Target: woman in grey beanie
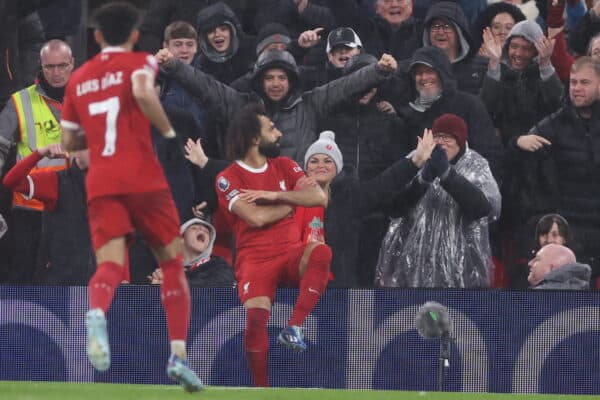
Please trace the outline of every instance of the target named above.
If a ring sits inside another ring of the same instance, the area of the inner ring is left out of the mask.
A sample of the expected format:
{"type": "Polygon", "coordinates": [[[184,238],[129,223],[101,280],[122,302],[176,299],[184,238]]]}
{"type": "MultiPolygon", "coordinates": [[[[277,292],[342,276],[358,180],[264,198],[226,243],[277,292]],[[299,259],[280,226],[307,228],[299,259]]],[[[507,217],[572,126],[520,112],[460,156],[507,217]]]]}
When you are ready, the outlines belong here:
{"type": "Polygon", "coordinates": [[[408,157],[403,157],[371,180],[360,181],[352,167],[343,165],[342,155],[335,141],[335,134],[331,131],[324,131],[305,153],[304,165],[307,176],[320,185],[329,196],[327,209],[321,207],[311,208],[297,207],[294,218],[299,225],[303,241],[324,241],[332,248],[333,258],[330,268],[333,275],[330,287],[360,287],[358,276],[363,275],[359,270],[374,269],[375,265],[359,265],[359,253],[362,232],[361,227],[362,217],[381,206],[383,202],[394,190],[398,190],[408,184],[429,157],[435,144],[430,131],[426,130],[416,149],[408,157]]]}

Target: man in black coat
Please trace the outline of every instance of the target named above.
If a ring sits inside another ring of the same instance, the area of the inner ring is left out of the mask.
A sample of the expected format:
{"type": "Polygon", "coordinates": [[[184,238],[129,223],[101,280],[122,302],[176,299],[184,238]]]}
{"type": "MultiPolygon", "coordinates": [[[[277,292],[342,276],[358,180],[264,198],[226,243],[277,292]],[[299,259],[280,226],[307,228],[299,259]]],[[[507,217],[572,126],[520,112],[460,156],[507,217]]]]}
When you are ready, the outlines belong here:
{"type": "Polygon", "coordinates": [[[527,201],[521,206],[531,215],[553,212],[558,213],[566,218],[573,230],[575,238],[582,246],[582,250],[578,252],[578,259],[592,266],[592,283],[600,273],[600,182],[600,63],[588,57],[581,57],[573,64],[570,77],[569,99],[563,107],[534,126],[528,134],[520,136],[511,143],[513,149],[517,148],[523,160],[523,174],[530,186],[526,187],[527,201]]]}

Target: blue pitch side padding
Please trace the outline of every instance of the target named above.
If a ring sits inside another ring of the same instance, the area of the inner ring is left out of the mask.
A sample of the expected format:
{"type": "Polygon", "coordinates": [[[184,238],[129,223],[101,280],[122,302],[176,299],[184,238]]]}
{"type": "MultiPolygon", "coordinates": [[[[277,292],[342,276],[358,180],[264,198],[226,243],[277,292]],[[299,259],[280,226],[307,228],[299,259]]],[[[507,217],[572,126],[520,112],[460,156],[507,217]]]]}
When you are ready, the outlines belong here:
{"type": "MultiPolygon", "coordinates": [[[[517,292],[490,290],[351,290],[329,289],[305,324],[309,350],[298,355],[276,344],[275,337],[289,318],[298,290],[284,289],[278,292],[269,326],[270,350],[270,377],[272,386],[374,389],[435,390],[439,341],[421,339],[414,328],[415,313],[420,305],[431,299],[446,305],[450,312],[455,342],[452,346],[451,364],[445,375],[445,390],[472,391],[600,394],[600,292],[517,292]]],[[[106,373],[95,373],[86,358],[84,317],[87,301],[86,289],[81,287],[22,287],[0,286],[0,380],[94,381],[103,382],[169,384],[165,371],[169,350],[165,319],[160,302],[159,288],[154,286],[126,286],[119,288],[108,315],[112,365],[106,373]]],[[[244,313],[233,288],[194,288],[192,292],[193,311],[188,344],[191,366],[208,385],[247,386],[251,383],[242,348],[244,313]]]]}

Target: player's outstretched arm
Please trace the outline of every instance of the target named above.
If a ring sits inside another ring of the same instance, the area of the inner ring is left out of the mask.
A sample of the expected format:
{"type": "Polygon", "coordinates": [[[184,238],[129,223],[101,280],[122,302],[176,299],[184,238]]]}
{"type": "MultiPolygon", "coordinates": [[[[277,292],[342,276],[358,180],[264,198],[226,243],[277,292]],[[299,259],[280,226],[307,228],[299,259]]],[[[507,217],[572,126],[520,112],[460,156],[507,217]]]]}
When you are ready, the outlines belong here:
{"type": "Polygon", "coordinates": [[[154,78],[152,74],[141,71],[132,75],[132,92],[133,96],[141,110],[151,123],[165,137],[170,138],[175,136],[172,126],[161,104],[157,94],[154,88],[154,78]]]}

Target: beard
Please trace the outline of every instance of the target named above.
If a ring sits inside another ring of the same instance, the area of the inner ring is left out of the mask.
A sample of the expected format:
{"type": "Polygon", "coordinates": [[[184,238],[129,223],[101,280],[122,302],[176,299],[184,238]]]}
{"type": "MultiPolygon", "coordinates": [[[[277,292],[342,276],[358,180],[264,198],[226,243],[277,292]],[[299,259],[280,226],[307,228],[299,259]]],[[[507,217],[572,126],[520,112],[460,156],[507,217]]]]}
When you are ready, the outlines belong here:
{"type": "Polygon", "coordinates": [[[259,153],[268,158],[275,158],[279,156],[281,151],[279,145],[279,141],[273,142],[267,142],[263,139],[261,138],[258,148],[259,153]]]}

